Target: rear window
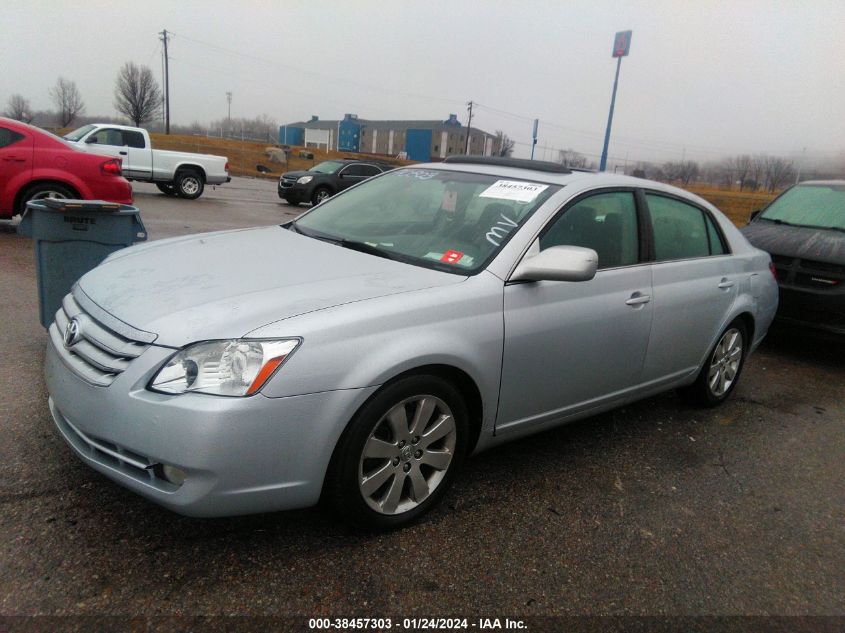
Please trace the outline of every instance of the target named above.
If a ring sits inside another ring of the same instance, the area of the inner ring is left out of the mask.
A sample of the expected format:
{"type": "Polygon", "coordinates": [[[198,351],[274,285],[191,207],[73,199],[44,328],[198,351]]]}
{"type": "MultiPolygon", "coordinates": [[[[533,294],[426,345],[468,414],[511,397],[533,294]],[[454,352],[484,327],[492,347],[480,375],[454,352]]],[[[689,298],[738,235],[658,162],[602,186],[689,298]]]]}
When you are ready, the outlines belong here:
{"type": "Polygon", "coordinates": [[[123,137],[124,143],[130,147],[135,148],[144,148],[145,144],[144,137],[142,133],[135,131],[123,130],[123,137]]]}
{"type": "Polygon", "coordinates": [[[25,137],[23,135],[7,128],[0,127],[0,148],[6,147],[15,143],[19,141],[25,137]]]}

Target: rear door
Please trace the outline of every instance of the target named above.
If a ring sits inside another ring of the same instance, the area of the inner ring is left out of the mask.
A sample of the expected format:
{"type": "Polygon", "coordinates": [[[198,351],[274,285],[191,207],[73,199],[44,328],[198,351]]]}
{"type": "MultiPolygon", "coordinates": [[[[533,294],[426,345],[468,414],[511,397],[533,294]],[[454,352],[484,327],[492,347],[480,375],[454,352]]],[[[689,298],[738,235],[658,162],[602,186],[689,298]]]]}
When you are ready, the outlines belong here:
{"type": "Polygon", "coordinates": [[[636,196],[633,190],[600,190],[581,197],[566,207],[546,226],[533,250],[559,245],[575,245],[594,249],[598,254],[598,271],[594,279],[584,282],[545,281],[507,284],[504,289],[505,338],[497,433],[555,423],[569,415],[594,408],[604,402],[625,397],[624,392],[639,384],[648,342],[652,316],[651,291],[651,266],[643,260],[647,250],[643,240],[636,196]]]}
{"type": "Polygon", "coordinates": [[[728,251],[727,243],[708,210],[680,198],[657,192],[645,192],[645,197],[653,238],[654,257],[653,270],[653,293],[654,317],[643,377],[644,381],[672,380],[697,370],[724,323],[738,292],[739,277],[734,260],[728,251]]]}
{"type": "Polygon", "coordinates": [[[0,214],[8,216],[14,212],[13,208],[15,195],[30,179],[33,166],[33,156],[34,140],[32,135],[0,125],[0,214]]]}

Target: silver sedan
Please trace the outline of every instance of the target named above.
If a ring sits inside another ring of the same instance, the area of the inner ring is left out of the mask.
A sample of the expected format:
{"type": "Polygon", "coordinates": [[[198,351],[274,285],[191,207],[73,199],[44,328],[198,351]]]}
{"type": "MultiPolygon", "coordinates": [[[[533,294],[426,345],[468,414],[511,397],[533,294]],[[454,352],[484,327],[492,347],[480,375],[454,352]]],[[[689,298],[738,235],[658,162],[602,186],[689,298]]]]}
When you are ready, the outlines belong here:
{"type": "Polygon", "coordinates": [[[764,337],[777,307],[777,289],[768,255],[752,246],[716,208],[694,195],[660,183],[614,175],[568,171],[556,165],[530,161],[468,158],[395,170],[353,187],[285,225],[183,237],[144,244],[116,252],[78,282],[51,324],[45,369],[52,414],[63,437],[84,461],[117,482],[179,513],[196,516],[219,516],[306,507],[322,500],[349,522],[380,528],[397,527],[417,518],[442,499],[466,455],[673,388],[705,407],[721,404],[736,387],[745,359],[764,337]]]}

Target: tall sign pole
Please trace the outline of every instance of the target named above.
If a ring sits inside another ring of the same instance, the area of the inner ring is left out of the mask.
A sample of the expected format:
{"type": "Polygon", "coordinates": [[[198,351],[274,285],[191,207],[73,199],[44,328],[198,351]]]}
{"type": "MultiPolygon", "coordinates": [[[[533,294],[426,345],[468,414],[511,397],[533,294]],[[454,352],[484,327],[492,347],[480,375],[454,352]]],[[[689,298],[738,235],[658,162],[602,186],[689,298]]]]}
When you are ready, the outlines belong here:
{"type": "Polygon", "coordinates": [[[533,123],[532,141],[531,154],[531,160],[534,160],[534,155],[535,147],[537,143],[538,130],[538,126],[539,120],[535,119],[533,123]]]}
{"type": "Polygon", "coordinates": [[[603,148],[600,161],[599,171],[605,171],[606,169],[609,144],[617,89],[622,57],[629,55],[632,31],[616,32],[613,49],[613,57],[617,58],[617,64],[606,130],[603,148]]]}
{"type": "Polygon", "coordinates": [[[465,151],[465,155],[469,154],[470,135],[471,131],[472,116],[472,112],[474,103],[471,100],[467,103],[468,107],[468,120],[466,140],[465,151]]]}

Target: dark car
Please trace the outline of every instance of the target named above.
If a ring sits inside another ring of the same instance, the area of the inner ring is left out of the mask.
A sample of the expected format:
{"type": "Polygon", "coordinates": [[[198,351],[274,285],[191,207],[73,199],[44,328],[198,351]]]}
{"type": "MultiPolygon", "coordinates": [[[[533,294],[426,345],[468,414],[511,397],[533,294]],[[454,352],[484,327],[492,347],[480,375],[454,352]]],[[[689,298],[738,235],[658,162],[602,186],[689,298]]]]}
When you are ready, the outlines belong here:
{"type": "Polygon", "coordinates": [[[777,315],[780,320],[845,335],[845,180],[830,181],[807,181],[790,188],[761,211],[752,215],[752,221],[741,230],[753,245],[771,254],[780,291],[780,302],[777,315]]]}
{"type": "Polygon", "coordinates": [[[352,159],[323,161],[306,171],[294,171],[283,173],[278,184],[278,195],[292,205],[307,202],[316,204],[336,193],[368,178],[392,169],[392,165],[371,161],[352,159]]]}

